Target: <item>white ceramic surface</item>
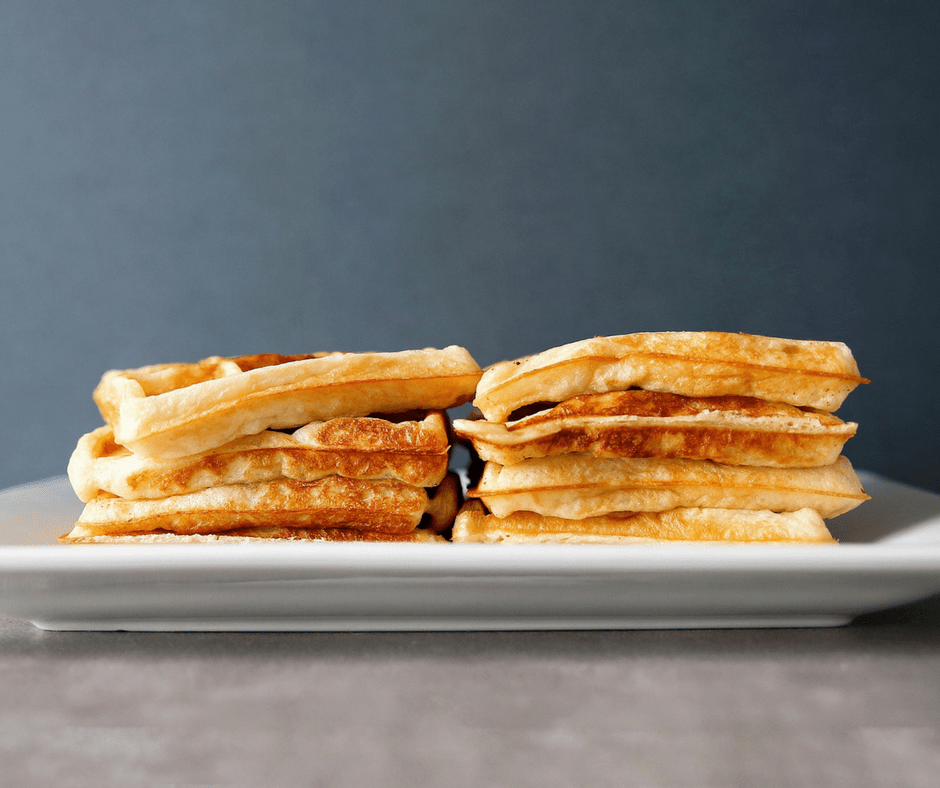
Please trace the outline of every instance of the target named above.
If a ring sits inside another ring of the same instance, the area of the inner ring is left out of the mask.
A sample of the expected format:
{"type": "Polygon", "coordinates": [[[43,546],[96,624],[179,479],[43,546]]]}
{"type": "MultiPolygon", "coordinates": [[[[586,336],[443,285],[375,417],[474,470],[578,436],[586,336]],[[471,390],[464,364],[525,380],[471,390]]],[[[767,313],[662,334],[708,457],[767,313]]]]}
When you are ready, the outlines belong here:
{"type": "Polygon", "coordinates": [[[847,623],[856,615],[906,603],[940,592],[940,497],[869,474],[860,474],[873,500],[829,523],[840,546],[553,546],[306,544],[139,546],[62,546],[54,539],[68,530],[82,509],[64,476],[0,492],[0,613],[21,618],[47,629],[148,630],[392,630],[549,629],[778,626],[826,626],[847,623]]]}

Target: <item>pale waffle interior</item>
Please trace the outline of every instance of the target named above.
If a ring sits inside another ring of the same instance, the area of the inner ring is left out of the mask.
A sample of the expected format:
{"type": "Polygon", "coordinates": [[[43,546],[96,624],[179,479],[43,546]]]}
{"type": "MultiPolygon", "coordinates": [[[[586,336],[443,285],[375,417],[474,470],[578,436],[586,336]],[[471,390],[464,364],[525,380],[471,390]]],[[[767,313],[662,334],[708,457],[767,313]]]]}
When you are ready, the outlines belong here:
{"type": "Polygon", "coordinates": [[[833,542],[823,521],[852,509],[868,498],[842,448],[858,428],[832,414],[851,390],[864,381],[850,352],[843,343],[797,341],[738,334],[672,332],[593,338],[486,368],[474,401],[480,417],[455,420],[454,429],[480,459],[480,466],[454,529],[454,541],[619,542],[629,541],[833,542]]]}
{"type": "Polygon", "coordinates": [[[450,529],[462,498],[459,480],[448,469],[450,458],[449,422],[444,408],[470,399],[480,370],[462,347],[395,354],[320,354],[298,357],[267,355],[228,359],[214,358],[192,365],[162,365],[104,375],[95,397],[108,424],[81,438],[69,463],[69,477],[86,508],[71,533],[60,540],[69,543],[159,543],[184,541],[206,543],[228,540],[434,541],[450,529]],[[120,442],[128,411],[143,403],[150,409],[162,403],[167,409],[154,408],[154,420],[171,425],[153,434],[174,432],[173,419],[189,428],[198,423],[199,451],[182,454],[181,446],[194,445],[184,437],[164,453],[151,441],[144,452],[120,442]],[[305,400],[314,389],[318,408],[329,417],[290,423],[289,416],[257,420],[258,414],[277,402],[305,400]],[[327,368],[297,370],[311,362],[330,362],[327,368]],[[255,431],[229,437],[234,424],[255,431]]]}

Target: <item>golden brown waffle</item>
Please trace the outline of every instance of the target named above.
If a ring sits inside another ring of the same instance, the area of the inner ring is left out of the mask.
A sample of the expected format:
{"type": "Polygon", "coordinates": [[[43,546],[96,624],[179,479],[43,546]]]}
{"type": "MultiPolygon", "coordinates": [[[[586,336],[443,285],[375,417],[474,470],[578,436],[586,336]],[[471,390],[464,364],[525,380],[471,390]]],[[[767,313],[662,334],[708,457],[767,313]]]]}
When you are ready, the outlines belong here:
{"type": "Polygon", "coordinates": [[[235,440],[216,449],[181,458],[156,458],[139,456],[118,445],[108,425],[81,437],[68,465],[68,475],[79,498],[87,503],[102,491],[126,499],[168,497],[220,485],[293,479],[308,482],[331,474],[364,479],[396,479],[418,487],[435,487],[446,476],[449,460],[449,446],[445,413],[434,411],[409,420],[393,421],[383,418],[341,418],[309,424],[289,434],[270,430],[235,440]]]}
{"type": "Polygon", "coordinates": [[[765,510],[746,510],[694,508],[680,508],[662,512],[620,513],[577,520],[540,515],[532,512],[516,512],[502,518],[487,513],[479,501],[469,501],[458,513],[453,530],[453,541],[520,544],[572,544],[717,543],[734,544],[803,543],[836,544],[822,518],[813,509],[802,509],[795,512],[778,513],[765,510]]]}
{"type": "Polygon", "coordinates": [[[446,543],[446,539],[438,534],[420,529],[402,534],[392,534],[383,532],[341,528],[291,528],[258,526],[260,527],[235,529],[221,534],[177,534],[165,532],[103,536],[71,536],[66,540],[71,544],[100,544],[104,545],[123,544],[145,545],[180,544],[226,544],[271,543],[278,541],[378,542],[435,543],[446,543]]]}
{"type": "Polygon", "coordinates": [[[451,525],[459,505],[459,484],[450,473],[431,496],[422,488],[391,480],[372,481],[346,478],[334,475],[309,483],[284,480],[275,482],[225,485],[165,498],[130,500],[101,495],[88,503],[73,530],[59,541],[73,543],[97,539],[169,533],[186,536],[226,535],[259,538],[325,539],[384,541],[411,541],[419,537],[416,530],[438,535],[451,525]]]}
{"type": "Polygon", "coordinates": [[[479,500],[464,507],[453,530],[455,541],[586,542],[691,541],[695,542],[832,541],[822,519],[846,512],[867,499],[853,468],[840,452],[858,428],[831,415],[853,389],[863,381],[849,349],[843,343],[788,340],[762,336],[711,332],[669,332],[596,337],[486,368],[473,401],[484,418],[455,420],[454,433],[470,445],[481,462],[469,494],[479,500]]]}
{"type": "Polygon", "coordinates": [[[116,442],[139,455],[164,458],[188,456],[221,446],[235,439],[270,429],[291,428],[336,417],[400,412],[415,409],[447,409],[471,400],[482,371],[465,349],[453,346],[443,349],[410,350],[393,353],[336,353],[302,357],[258,356],[229,359],[215,357],[193,365],[160,365],[105,373],[94,394],[105,421],[112,426],[116,442]]]}
{"type": "Polygon", "coordinates": [[[464,419],[454,420],[454,433],[469,441],[482,459],[508,465],[532,458],[571,453],[589,453],[597,457],[670,458],[707,459],[726,464],[783,467],[810,467],[835,463],[846,441],[855,434],[857,426],[820,411],[808,411],[781,403],[772,403],[750,397],[730,396],[703,398],[640,390],[633,390],[576,396],[556,406],[509,423],[464,419]]]}
{"type": "Polygon", "coordinates": [[[666,332],[593,338],[557,347],[526,358],[497,363],[486,369],[477,387],[474,403],[489,421],[506,422],[518,408],[540,402],[559,403],[578,395],[636,388],[701,397],[740,395],[832,412],[856,386],[863,382],[850,350],[843,343],[789,340],[751,335],[714,332],[666,332]]]}
{"type": "Polygon", "coordinates": [[[788,511],[812,508],[827,518],[846,512],[868,499],[849,461],[842,456],[835,464],[818,468],[794,469],[722,465],[708,461],[657,459],[599,459],[581,453],[527,460],[510,466],[487,463],[478,484],[467,495],[481,499],[492,514],[503,517],[517,511],[530,511],[545,515],[577,519],[625,511],[660,512],[680,507],[788,511]]]}

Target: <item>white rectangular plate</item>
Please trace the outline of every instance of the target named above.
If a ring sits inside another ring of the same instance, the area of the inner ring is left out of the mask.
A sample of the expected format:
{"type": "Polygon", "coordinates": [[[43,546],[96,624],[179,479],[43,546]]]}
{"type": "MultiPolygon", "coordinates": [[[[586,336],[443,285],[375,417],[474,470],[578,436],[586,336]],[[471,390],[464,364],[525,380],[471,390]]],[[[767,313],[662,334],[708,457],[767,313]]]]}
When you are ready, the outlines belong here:
{"type": "Polygon", "coordinates": [[[26,619],[40,628],[62,630],[211,630],[298,631],[563,629],[778,626],[829,626],[847,623],[856,615],[914,601],[940,592],[940,497],[869,474],[859,474],[873,500],[829,523],[839,546],[652,545],[648,546],[538,546],[297,543],[153,546],[62,546],[55,538],[69,530],[82,509],[64,476],[0,492],[0,614],[26,619]]]}

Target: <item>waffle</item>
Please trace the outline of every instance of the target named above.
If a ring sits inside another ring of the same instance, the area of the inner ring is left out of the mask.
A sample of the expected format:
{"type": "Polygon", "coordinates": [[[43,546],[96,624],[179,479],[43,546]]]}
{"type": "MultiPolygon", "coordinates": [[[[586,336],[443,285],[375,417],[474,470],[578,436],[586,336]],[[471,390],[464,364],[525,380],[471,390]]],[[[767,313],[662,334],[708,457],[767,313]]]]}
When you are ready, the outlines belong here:
{"type": "Polygon", "coordinates": [[[849,393],[863,381],[849,349],[843,343],[789,340],[742,334],[711,332],[667,332],[591,338],[562,346],[525,358],[497,363],[487,368],[479,382],[474,402],[488,421],[505,422],[518,408],[540,402],[559,403],[578,395],[636,388],[700,397],[738,395],[835,412],[849,393]]]}
{"type": "Polygon", "coordinates": [[[450,426],[445,410],[470,400],[482,371],[462,347],[388,353],[323,353],[300,356],[269,354],[231,358],[213,357],[194,364],[167,364],[106,373],[93,394],[106,424],[79,439],[67,469],[76,493],[87,505],[72,531],[59,540],[65,543],[160,543],[276,540],[387,541],[437,541],[452,525],[461,497],[459,481],[448,469],[450,461],[450,426]]]}
{"type": "Polygon", "coordinates": [[[87,504],[73,530],[59,541],[67,543],[126,541],[174,541],[159,538],[166,534],[189,537],[208,537],[204,542],[222,536],[262,539],[321,539],[337,541],[426,541],[446,530],[452,523],[459,504],[459,483],[451,473],[431,496],[424,489],[393,480],[360,480],[331,475],[313,482],[282,481],[224,485],[165,498],[132,500],[100,495],[87,504]]]}
{"type": "Polygon", "coordinates": [[[723,508],[755,510],[794,511],[805,508],[814,508],[826,519],[853,509],[867,498],[850,463],[844,456],[831,465],[818,468],[786,469],[746,466],[727,466],[707,461],[648,459],[598,459],[587,455],[571,454],[525,461],[509,466],[487,463],[479,483],[467,494],[481,499],[492,513],[502,517],[516,511],[531,511],[547,515],[576,519],[624,511],[663,511],[680,507],[723,508]]]}
{"type": "Polygon", "coordinates": [[[466,419],[454,420],[454,433],[471,443],[482,459],[508,466],[526,459],[572,453],[589,453],[596,457],[671,458],[706,459],[726,464],[783,467],[811,467],[835,463],[846,441],[854,435],[858,426],[821,411],[809,411],[781,403],[772,403],[749,397],[731,396],[696,398],[667,393],[631,390],[576,396],[552,408],[506,423],[466,419]]]}
{"type": "Polygon", "coordinates": [[[394,542],[417,543],[446,543],[446,539],[438,534],[420,529],[405,534],[391,534],[383,532],[343,528],[289,528],[260,526],[252,528],[241,528],[220,534],[179,534],[160,532],[106,536],[70,536],[67,541],[72,544],[86,544],[113,545],[120,544],[143,545],[212,544],[244,544],[271,543],[275,540],[305,542],[315,541],[346,542],[394,542]]]}
{"type": "Polygon", "coordinates": [[[482,371],[465,349],[453,346],[441,350],[430,349],[383,353],[332,353],[301,357],[268,355],[225,359],[216,356],[193,365],[161,365],[105,373],[93,395],[106,423],[112,426],[116,442],[140,456],[168,458],[188,456],[218,447],[240,437],[272,429],[288,428],[341,416],[351,417],[420,409],[449,409],[471,400],[482,371]]]}
{"type": "Polygon", "coordinates": [[[340,418],[308,424],[291,433],[267,430],[259,434],[238,438],[219,448],[182,458],[142,457],[115,443],[112,427],[105,425],[80,438],[69,463],[68,474],[78,497],[86,503],[102,492],[127,499],[167,497],[221,485],[290,479],[309,482],[332,474],[361,479],[394,479],[419,487],[434,487],[443,480],[449,465],[449,445],[445,413],[435,411],[398,422],[383,418],[340,418]]]}
{"type": "Polygon", "coordinates": [[[808,543],[835,544],[820,514],[809,507],[792,512],[779,513],[766,510],[744,510],[704,508],[677,508],[662,512],[620,513],[573,519],[540,515],[526,511],[514,512],[503,518],[487,513],[480,501],[470,501],[462,508],[453,527],[453,540],[460,542],[531,544],[566,543],[590,544],[699,543],[808,543]]]}
{"type": "Polygon", "coordinates": [[[851,510],[868,498],[842,449],[858,427],[831,414],[863,379],[849,350],[843,343],[788,340],[744,334],[674,332],[596,337],[486,368],[473,401],[481,417],[454,421],[454,433],[472,448],[474,473],[481,468],[453,530],[454,541],[611,542],[722,542],[833,541],[823,520],[851,510]]]}

